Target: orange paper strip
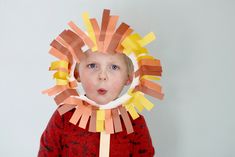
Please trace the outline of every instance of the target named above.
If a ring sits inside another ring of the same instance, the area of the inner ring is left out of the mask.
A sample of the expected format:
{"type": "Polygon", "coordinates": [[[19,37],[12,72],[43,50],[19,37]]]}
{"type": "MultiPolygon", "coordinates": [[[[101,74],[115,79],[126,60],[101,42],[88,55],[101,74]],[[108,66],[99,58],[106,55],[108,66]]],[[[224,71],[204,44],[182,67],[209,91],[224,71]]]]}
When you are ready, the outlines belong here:
{"type": "Polygon", "coordinates": [[[62,115],[67,112],[75,108],[76,106],[77,105],[63,104],[64,105],[60,105],[62,106],[57,109],[60,115],[62,115]]]}
{"type": "Polygon", "coordinates": [[[94,45],[93,41],[79,28],[78,28],[71,20],[68,24],[73,31],[80,37],[81,37],[86,44],[90,47],[93,47],[94,45]]]}
{"type": "Polygon", "coordinates": [[[106,133],[113,134],[114,133],[113,122],[112,117],[112,113],[110,109],[106,109],[105,112],[105,127],[106,133]]]}

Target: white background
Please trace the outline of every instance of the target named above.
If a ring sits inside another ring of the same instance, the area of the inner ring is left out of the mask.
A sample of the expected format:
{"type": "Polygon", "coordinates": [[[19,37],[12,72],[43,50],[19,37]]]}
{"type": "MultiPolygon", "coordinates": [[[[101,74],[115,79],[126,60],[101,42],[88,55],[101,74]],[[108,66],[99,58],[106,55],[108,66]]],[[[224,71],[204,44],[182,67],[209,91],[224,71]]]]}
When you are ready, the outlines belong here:
{"type": "Polygon", "coordinates": [[[120,21],[126,22],[137,32],[143,36],[152,31],[156,33],[158,39],[147,46],[152,55],[160,59],[163,67],[163,76],[161,82],[166,98],[162,101],[151,98],[150,100],[155,104],[155,108],[150,112],[144,112],[158,157],[235,157],[235,118],[234,114],[235,108],[235,78],[234,69],[235,49],[234,45],[235,37],[235,1],[231,0],[144,0],[66,0],[39,0],[35,1],[31,0],[0,0],[0,101],[0,157],[32,157],[37,155],[39,144],[39,139],[51,115],[56,108],[53,98],[40,94],[41,91],[54,85],[52,74],[48,69],[50,62],[56,60],[48,52],[50,43],[63,29],[67,28],[67,22],[72,20],[82,28],[84,28],[81,17],[82,12],[88,11],[91,17],[100,19],[104,8],[112,9],[111,14],[120,16],[120,21]]]}

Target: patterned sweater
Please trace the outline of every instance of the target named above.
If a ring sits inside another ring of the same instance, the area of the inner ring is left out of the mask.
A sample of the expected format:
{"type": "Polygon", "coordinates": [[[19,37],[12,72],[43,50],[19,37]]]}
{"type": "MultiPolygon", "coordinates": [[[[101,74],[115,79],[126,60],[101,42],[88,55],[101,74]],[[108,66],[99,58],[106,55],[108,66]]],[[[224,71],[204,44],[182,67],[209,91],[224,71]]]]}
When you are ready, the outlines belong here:
{"type": "MultiPolygon", "coordinates": [[[[61,116],[57,110],[56,110],[52,116],[48,124],[41,137],[40,144],[40,148],[38,153],[38,157],[99,157],[99,147],[100,133],[88,132],[88,126],[85,130],[69,122],[69,120],[72,115],[74,110],[68,112],[61,116]]],[[[110,141],[110,157],[150,157],[154,156],[154,149],[148,129],[144,118],[141,114],[140,117],[132,121],[134,132],[130,134],[126,133],[125,127],[123,127],[123,131],[118,133],[111,134],[110,141]]],[[[120,117],[123,126],[124,124],[122,118],[120,117]]],[[[89,124],[86,125],[89,126],[89,124]]]]}

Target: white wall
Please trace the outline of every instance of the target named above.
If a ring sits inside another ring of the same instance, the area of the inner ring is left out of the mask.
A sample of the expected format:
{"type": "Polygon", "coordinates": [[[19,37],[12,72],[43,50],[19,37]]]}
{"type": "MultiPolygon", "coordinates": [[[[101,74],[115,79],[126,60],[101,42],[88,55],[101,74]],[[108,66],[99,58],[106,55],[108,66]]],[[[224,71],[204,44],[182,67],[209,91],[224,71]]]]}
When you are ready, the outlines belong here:
{"type": "Polygon", "coordinates": [[[165,99],[161,101],[150,98],[157,106],[149,113],[144,111],[158,157],[235,157],[235,118],[234,114],[235,94],[234,54],[235,28],[235,2],[231,0],[166,0],[162,1],[152,0],[85,0],[72,0],[68,1],[56,0],[40,0],[36,1],[28,0],[15,1],[11,0],[0,0],[0,99],[0,157],[29,157],[36,156],[38,149],[40,136],[56,106],[52,98],[39,93],[43,90],[54,85],[51,74],[47,69],[51,61],[56,60],[48,52],[50,42],[65,28],[68,21],[72,20],[83,27],[81,16],[82,12],[89,11],[91,17],[101,18],[102,10],[107,7],[112,10],[111,14],[119,15],[121,20],[131,25],[134,30],[144,36],[151,31],[157,33],[157,40],[148,46],[151,54],[160,59],[164,70],[161,82],[165,93],[165,99]]]}

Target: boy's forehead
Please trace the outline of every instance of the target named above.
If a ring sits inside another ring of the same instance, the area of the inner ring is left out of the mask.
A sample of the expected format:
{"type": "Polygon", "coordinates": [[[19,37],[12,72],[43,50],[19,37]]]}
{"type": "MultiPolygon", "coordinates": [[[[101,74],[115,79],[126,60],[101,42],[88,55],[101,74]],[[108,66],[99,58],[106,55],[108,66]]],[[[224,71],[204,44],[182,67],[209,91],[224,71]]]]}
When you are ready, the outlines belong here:
{"type": "Polygon", "coordinates": [[[123,62],[124,60],[124,55],[126,54],[117,53],[111,54],[109,53],[97,52],[87,51],[89,52],[85,52],[85,54],[83,58],[81,59],[84,60],[95,60],[99,59],[97,60],[101,59],[102,62],[102,59],[107,59],[111,61],[118,61],[123,62]]]}

